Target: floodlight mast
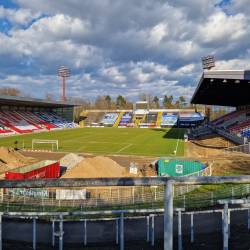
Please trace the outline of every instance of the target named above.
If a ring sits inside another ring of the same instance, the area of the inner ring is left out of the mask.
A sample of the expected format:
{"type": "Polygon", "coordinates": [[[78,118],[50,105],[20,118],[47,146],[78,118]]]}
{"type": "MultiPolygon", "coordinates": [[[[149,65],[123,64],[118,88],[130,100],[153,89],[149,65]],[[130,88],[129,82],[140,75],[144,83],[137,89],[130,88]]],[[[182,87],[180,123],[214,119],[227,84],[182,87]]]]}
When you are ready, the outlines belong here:
{"type": "Polygon", "coordinates": [[[63,66],[59,66],[58,69],[58,76],[62,76],[63,78],[63,102],[65,102],[65,77],[70,77],[70,68],[68,67],[63,66]]]}
{"type": "MultiPolygon", "coordinates": [[[[215,67],[215,60],[213,55],[207,55],[209,56],[202,57],[201,60],[203,69],[205,69],[209,70],[213,67],[215,67]]],[[[206,112],[207,110],[206,114],[207,112],[206,116],[207,114],[207,122],[211,121],[210,120],[210,105],[206,105],[207,107],[206,112]]]]}
{"type": "Polygon", "coordinates": [[[209,55],[201,58],[202,64],[203,69],[207,69],[209,70],[213,67],[215,67],[215,60],[213,55],[209,55]]]}

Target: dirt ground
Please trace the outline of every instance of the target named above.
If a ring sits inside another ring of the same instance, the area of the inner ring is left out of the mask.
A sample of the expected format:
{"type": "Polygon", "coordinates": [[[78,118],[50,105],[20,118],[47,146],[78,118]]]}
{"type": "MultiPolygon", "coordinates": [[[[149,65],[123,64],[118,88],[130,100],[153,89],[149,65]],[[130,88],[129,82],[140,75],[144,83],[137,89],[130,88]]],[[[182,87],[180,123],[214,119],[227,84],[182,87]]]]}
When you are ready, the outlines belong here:
{"type": "MultiPolygon", "coordinates": [[[[141,171],[146,165],[146,176],[155,176],[156,174],[154,170],[150,167],[149,167],[152,162],[158,158],[147,158],[141,157],[121,156],[108,156],[108,157],[116,162],[120,165],[125,168],[125,173],[129,173],[129,169],[131,161],[132,162],[137,162],[138,164],[138,168],[139,176],[143,176],[141,175],[141,171]]],[[[52,160],[59,160],[67,154],[65,153],[56,153],[36,152],[32,152],[24,151],[26,152],[21,152],[24,156],[31,157],[33,157],[39,160],[45,160],[43,159],[52,160]]],[[[77,154],[85,158],[92,158],[96,157],[96,155],[86,154],[77,154]]],[[[129,175],[129,174],[125,177],[136,177],[133,175],[129,175]]]]}
{"type": "MultiPolygon", "coordinates": [[[[190,243],[190,235],[184,236],[182,238],[182,250],[198,250],[202,249],[209,250],[221,250],[223,247],[223,236],[220,231],[208,234],[194,234],[194,243],[190,243]]],[[[229,249],[233,249],[250,250],[250,231],[246,230],[246,225],[231,225],[231,237],[229,240],[229,249]]],[[[70,250],[86,249],[87,250],[104,250],[102,249],[116,250],[120,249],[120,245],[117,245],[112,242],[101,242],[99,243],[88,243],[87,246],[83,246],[83,244],[63,244],[63,249],[70,250]]],[[[142,241],[138,241],[124,240],[124,248],[130,250],[163,250],[163,240],[155,239],[155,245],[151,247],[151,242],[142,241]]],[[[21,250],[32,249],[32,242],[23,242],[17,241],[3,240],[3,249],[6,250],[14,250],[12,249],[21,250]]],[[[53,250],[58,248],[58,243],[53,246],[51,244],[41,243],[37,243],[36,249],[41,250],[53,250]]],[[[174,237],[174,249],[178,249],[178,239],[174,237]]]]}
{"type": "Polygon", "coordinates": [[[198,158],[217,156],[223,153],[222,149],[229,147],[237,146],[235,143],[231,142],[215,133],[211,133],[211,134],[204,135],[190,140],[192,142],[186,144],[185,156],[189,157],[198,158]]]}

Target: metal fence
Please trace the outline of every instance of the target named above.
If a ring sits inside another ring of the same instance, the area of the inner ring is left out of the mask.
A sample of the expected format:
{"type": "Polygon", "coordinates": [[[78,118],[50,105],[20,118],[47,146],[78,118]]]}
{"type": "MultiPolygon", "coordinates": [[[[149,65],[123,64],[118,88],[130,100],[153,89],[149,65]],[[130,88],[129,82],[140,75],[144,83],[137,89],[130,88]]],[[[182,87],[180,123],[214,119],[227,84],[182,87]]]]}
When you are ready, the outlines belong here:
{"type": "MultiPolygon", "coordinates": [[[[13,197],[5,194],[3,196],[2,203],[0,203],[0,211],[10,212],[19,211],[49,212],[66,211],[70,209],[73,211],[82,211],[92,209],[99,209],[102,207],[103,210],[113,208],[111,209],[144,208],[152,209],[159,208],[163,208],[164,204],[164,187],[160,185],[162,192],[138,194],[136,196],[132,196],[108,199],[100,199],[94,198],[83,200],[79,200],[75,201],[71,200],[61,200],[61,201],[50,198],[49,199],[29,198],[28,197],[24,203],[24,197],[15,197],[13,202],[13,197]]],[[[249,194],[249,184],[243,184],[216,191],[196,194],[186,194],[201,186],[199,185],[190,185],[174,188],[174,193],[179,195],[173,197],[173,204],[175,208],[182,207],[188,209],[199,207],[203,207],[217,204],[220,199],[232,199],[244,196],[249,194]]]]}

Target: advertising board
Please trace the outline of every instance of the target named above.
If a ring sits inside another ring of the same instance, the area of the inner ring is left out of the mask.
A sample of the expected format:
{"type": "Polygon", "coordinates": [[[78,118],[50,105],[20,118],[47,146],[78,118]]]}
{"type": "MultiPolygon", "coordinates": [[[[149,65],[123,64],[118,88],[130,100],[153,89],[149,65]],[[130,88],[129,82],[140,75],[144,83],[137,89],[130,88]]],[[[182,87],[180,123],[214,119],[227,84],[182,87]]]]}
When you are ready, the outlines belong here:
{"type": "Polygon", "coordinates": [[[8,188],[7,191],[7,195],[22,197],[35,198],[43,198],[48,199],[49,197],[49,190],[47,189],[38,189],[32,188],[28,189],[22,188],[8,188]]]}
{"type": "Polygon", "coordinates": [[[177,125],[177,123],[178,115],[176,114],[163,114],[162,116],[161,125],[177,125]]]}
{"type": "Polygon", "coordinates": [[[104,118],[101,122],[101,123],[106,124],[114,124],[119,115],[118,113],[108,113],[110,114],[106,114],[104,118]]]}

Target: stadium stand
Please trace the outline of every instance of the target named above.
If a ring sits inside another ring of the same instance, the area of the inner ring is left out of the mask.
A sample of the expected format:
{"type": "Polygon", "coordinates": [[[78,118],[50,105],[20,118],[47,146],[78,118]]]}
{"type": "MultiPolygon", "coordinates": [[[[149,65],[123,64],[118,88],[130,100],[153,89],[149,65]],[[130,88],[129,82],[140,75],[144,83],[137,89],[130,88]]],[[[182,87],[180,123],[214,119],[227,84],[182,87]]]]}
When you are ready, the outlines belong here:
{"type": "Polygon", "coordinates": [[[42,128],[49,130],[52,129],[57,128],[57,127],[51,124],[46,121],[43,120],[39,117],[33,113],[29,111],[14,111],[16,112],[22,117],[27,120],[30,121],[35,124],[41,127],[42,128]]]}
{"type": "Polygon", "coordinates": [[[79,127],[76,124],[68,121],[59,116],[55,113],[51,111],[29,111],[31,112],[46,122],[49,123],[58,128],[70,128],[79,127]]]}
{"type": "Polygon", "coordinates": [[[84,127],[91,127],[94,122],[96,126],[97,124],[98,126],[98,124],[103,122],[100,121],[102,121],[104,116],[106,112],[100,111],[96,111],[90,112],[89,110],[88,114],[87,112],[84,118],[83,116],[83,121],[84,127]]]}
{"type": "Polygon", "coordinates": [[[195,137],[211,133],[213,131],[211,127],[209,126],[202,126],[204,127],[199,127],[193,130],[193,136],[195,137]]]}
{"type": "Polygon", "coordinates": [[[119,115],[119,113],[107,113],[107,115],[106,113],[100,123],[100,124],[104,124],[102,125],[107,126],[112,127],[116,122],[119,115]]]}
{"type": "Polygon", "coordinates": [[[246,109],[246,112],[242,113],[241,114],[234,117],[222,123],[221,126],[226,129],[232,127],[233,127],[244,122],[249,119],[249,116],[248,115],[249,109],[246,109]]]}
{"type": "Polygon", "coordinates": [[[229,128],[228,131],[235,131],[240,132],[246,130],[248,130],[248,128],[250,125],[250,119],[249,119],[245,121],[240,124],[234,126],[229,128]]]}
{"type": "Polygon", "coordinates": [[[243,110],[237,110],[232,112],[228,114],[222,118],[221,118],[215,122],[211,123],[214,125],[222,125],[222,123],[226,121],[242,114],[248,111],[249,110],[245,109],[243,110]]]}
{"type": "Polygon", "coordinates": [[[155,125],[157,120],[158,114],[156,113],[149,113],[151,114],[147,114],[145,119],[145,123],[155,124],[153,125],[155,125]]]}
{"type": "Polygon", "coordinates": [[[18,133],[30,133],[36,130],[42,130],[42,128],[37,125],[33,123],[27,119],[19,115],[17,111],[7,110],[0,110],[0,123],[5,126],[18,133]]]}

